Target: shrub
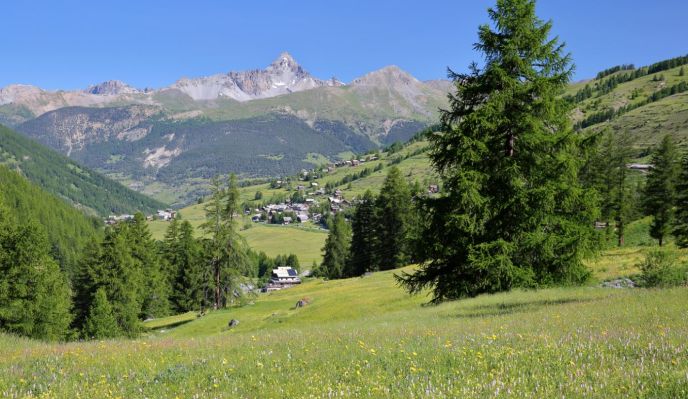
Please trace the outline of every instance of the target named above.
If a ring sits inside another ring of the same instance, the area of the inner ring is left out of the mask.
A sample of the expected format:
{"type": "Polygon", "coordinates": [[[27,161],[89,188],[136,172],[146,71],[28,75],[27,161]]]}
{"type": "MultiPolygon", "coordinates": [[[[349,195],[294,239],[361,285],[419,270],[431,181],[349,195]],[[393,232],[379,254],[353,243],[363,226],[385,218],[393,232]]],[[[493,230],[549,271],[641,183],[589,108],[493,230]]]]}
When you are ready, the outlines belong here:
{"type": "Polygon", "coordinates": [[[644,287],[669,287],[682,285],[688,283],[688,265],[684,264],[678,264],[676,252],[672,250],[662,249],[654,249],[647,254],[644,260],[639,266],[641,272],[639,284],[644,287]]]}

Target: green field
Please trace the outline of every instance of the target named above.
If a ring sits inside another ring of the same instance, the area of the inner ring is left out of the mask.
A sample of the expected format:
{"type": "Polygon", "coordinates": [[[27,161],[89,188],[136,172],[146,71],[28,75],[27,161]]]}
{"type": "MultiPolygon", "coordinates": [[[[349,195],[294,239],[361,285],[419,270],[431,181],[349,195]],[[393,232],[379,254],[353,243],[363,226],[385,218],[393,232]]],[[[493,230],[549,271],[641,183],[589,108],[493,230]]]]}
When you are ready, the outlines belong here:
{"type": "Polygon", "coordinates": [[[150,397],[180,398],[389,397],[686,397],[688,393],[688,289],[653,289],[557,288],[490,295],[433,306],[422,306],[428,297],[410,297],[395,285],[391,272],[381,272],[368,277],[334,281],[311,280],[293,289],[258,296],[253,305],[211,313],[198,319],[193,313],[147,323],[152,332],[138,340],[48,344],[4,335],[0,336],[0,397],[85,398],[127,398],[150,397]],[[307,296],[311,304],[295,310],[294,303],[307,296]],[[227,329],[227,322],[234,318],[241,322],[235,329],[227,329]]]}

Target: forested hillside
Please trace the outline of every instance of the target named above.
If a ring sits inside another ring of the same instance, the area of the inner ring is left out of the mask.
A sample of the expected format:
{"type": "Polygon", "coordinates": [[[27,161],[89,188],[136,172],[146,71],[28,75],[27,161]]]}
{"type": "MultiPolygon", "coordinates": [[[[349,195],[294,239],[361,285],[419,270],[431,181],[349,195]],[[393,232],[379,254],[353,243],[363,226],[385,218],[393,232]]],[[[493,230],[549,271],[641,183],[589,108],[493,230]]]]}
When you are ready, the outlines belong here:
{"type": "Polygon", "coordinates": [[[576,127],[591,132],[597,132],[607,129],[617,132],[623,131],[629,133],[638,149],[645,149],[658,143],[664,135],[669,134],[679,143],[688,137],[688,78],[685,73],[688,68],[688,55],[657,62],[648,66],[619,65],[600,72],[595,79],[570,85],[565,96],[574,104],[573,120],[576,127]]]}
{"type": "Polygon", "coordinates": [[[47,234],[51,247],[51,255],[68,275],[72,274],[77,259],[81,256],[81,252],[87,242],[101,235],[101,221],[93,217],[89,217],[57,197],[46,192],[20,175],[4,166],[0,165],[0,200],[10,211],[14,218],[24,223],[33,221],[43,226],[47,234]]]}
{"type": "Polygon", "coordinates": [[[125,187],[118,183],[80,165],[66,157],[0,125],[0,164],[4,164],[10,169],[18,171],[28,179],[45,190],[92,214],[106,216],[110,214],[133,213],[138,210],[149,214],[166,205],[125,187]]]}

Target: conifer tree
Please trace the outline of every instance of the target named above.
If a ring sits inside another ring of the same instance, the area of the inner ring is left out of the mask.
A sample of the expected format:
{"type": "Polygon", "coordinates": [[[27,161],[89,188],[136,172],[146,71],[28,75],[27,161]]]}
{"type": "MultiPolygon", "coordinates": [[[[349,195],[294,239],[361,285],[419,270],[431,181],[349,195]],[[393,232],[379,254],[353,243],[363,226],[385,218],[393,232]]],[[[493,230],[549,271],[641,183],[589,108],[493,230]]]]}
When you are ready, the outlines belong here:
{"type": "Polygon", "coordinates": [[[203,282],[204,278],[202,265],[201,248],[198,242],[193,236],[193,228],[187,220],[181,223],[179,231],[178,239],[174,247],[176,263],[175,268],[177,273],[174,286],[174,292],[173,297],[176,308],[179,312],[185,312],[202,308],[203,294],[203,282]]]}
{"type": "Polygon", "coordinates": [[[376,251],[378,247],[377,240],[375,210],[375,198],[371,192],[367,190],[360,200],[355,209],[351,224],[352,236],[351,246],[349,259],[346,271],[346,276],[359,276],[368,271],[373,271],[378,270],[378,259],[376,255],[376,251]]]}
{"type": "Polygon", "coordinates": [[[584,181],[598,192],[600,197],[601,220],[607,223],[609,232],[615,232],[618,246],[623,246],[624,241],[625,227],[631,217],[633,200],[631,190],[627,181],[627,165],[630,161],[632,156],[632,141],[628,132],[614,133],[607,131],[602,134],[600,142],[584,175],[584,181]]]}
{"type": "Polygon", "coordinates": [[[71,303],[71,292],[66,278],[55,261],[49,256],[50,246],[46,233],[38,224],[31,222],[21,224],[12,217],[0,198],[0,330],[39,339],[58,340],[66,337],[72,318],[70,313],[71,303]]]}
{"type": "Polygon", "coordinates": [[[83,333],[87,338],[96,339],[100,339],[113,338],[122,335],[113,312],[112,306],[108,300],[105,289],[101,287],[95,293],[91,306],[88,317],[85,322],[83,333]]]}
{"type": "Polygon", "coordinates": [[[443,181],[443,191],[440,197],[423,200],[422,213],[427,220],[422,239],[426,244],[419,255],[424,262],[415,273],[402,273],[397,279],[413,294],[430,287],[434,294],[433,302],[511,289],[556,284],[577,284],[586,280],[590,273],[583,263],[583,258],[596,248],[593,225],[597,215],[594,192],[581,187],[578,174],[581,164],[580,138],[572,132],[568,115],[568,102],[561,96],[571,76],[570,57],[556,38],[550,39],[551,22],[544,22],[536,17],[534,0],[498,0],[496,7],[487,10],[493,25],[480,25],[476,49],[484,53],[485,63],[481,68],[472,63],[469,74],[450,73],[457,91],[450,96],[450,108],[442,114],[441,132],[430,135],[432,164],[443,181]]]}
{"type": "Polygon", "coordinates": [[[411,211],[411,196],[409,187],[398,168],[394,166],[389,169],[379,195],[376,200],[376,244],[377,264],[380,270],[387,270],[405,266],[409,260],[409,248],[408,241],[409,219],[411,211]]]}
{"type": "Polygon", "coordinates": [[[140,269],[143,275],[143,283],[140,287],[140,294],[142,305],[142,316],[145,318],[167,316],[170,310],[169,300],[170,290],[169,279],[165,272],[162,261],[146,222],[145,216],[138,211],[131,222],[126,224],[126,240],[133,259],[137,264],[136,268],[140,269]]]}
{"type": "Polygon", "coordinates": [[[350,249],[351,232],[342,213],[337,213],[334,217],[331,224],[329,233],[323,248],[324,255],[322,264],[318,273],[319,274],[330,279],[336,279],[344,277],[345,269],[350,249]]]}
{"type": "Polygon", "coordinates": [[[657,239],[661,247],[666,237],[670,234],[673,223],[674,213],[673,207],[676,195],[676,179],[679,171],[677,163],[677,156],[674,144],[670,137],[666,134],[654,152],[651,161],[652,167],[647,176],[644,194],[644,204],[645,214],[652,217],[652,221],[650,227],[650,233],[651,237],[657,239]]]}
{"type": "Polygon", "coordinates": [[[675,221],[673,229],[673,235],[675,236],[677,246],[684,248],[688,248],[688,154],[685,154],[682,159],[680,173],[676,185],[675,217],[675,221]]]}
{"type": "Polygon", "coordinates": [[[227,187],[224,187],[220,178],[215,178],[211,183],[211,196],[205,207],[206,221],[202,226],[203,229],[210,238],[205,242],[206,252],[208,258],[209,274],[211,278],[207,285],[212,289],[213,306],[216,310],[240,299],[243,293],[241,286],[244,280],[243,276],[248,273],[249,265],[245,242],[238,234],[235,219],[239,209],[239,194],[236,176],[232,174],[229,178],[227,187]]]}

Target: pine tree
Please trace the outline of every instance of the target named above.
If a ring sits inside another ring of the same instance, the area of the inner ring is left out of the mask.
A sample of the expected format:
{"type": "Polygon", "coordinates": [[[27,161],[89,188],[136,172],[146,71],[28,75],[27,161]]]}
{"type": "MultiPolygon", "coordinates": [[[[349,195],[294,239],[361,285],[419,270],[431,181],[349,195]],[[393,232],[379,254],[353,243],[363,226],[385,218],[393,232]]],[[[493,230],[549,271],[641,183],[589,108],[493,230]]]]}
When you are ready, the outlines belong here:
{"type": "Polygon", "coordinates": [[[679,171],[677,163],[677,156],[674,144],[670,137],[666,134],[654,152],[651,161],[652,167],[647,176],[644,194],[644,207],[646,215],[652,216],[652,220],[650,228],[650,233],[651,237],[657,239],[661,247],[663,245],[665,237],[670,234],[673,222],[674,212],[673,208],[676,194],[676,179],[679,171]]]}
{"type": "Polygon", "coordinates": [[[376,246],[377,264],[380,270],[387,270],[405,266],[409,260],[408,230],[409,226],[409,216],[411,212],[411,194],[407,183],[396,166],[392,166],[389,170],[376,202],[376,246]]]}
{"type": "Polygon", "coordinates": [[[88,317],[85,322],[83,334],[87,337],[93,339],[100,339],[113,338],[122,335],[113,312],[112,306],[108,300],[106,292],[104,288],[99,288],[95,294],[91,306],[88,317]]]}
{"type": "Polygon", "coordinates": [[[679,76],[685,76],[685,74],[684,67],[681,67],[679,71],[678,77],[679,76]]]}
{"type": "Polygon", "coordinates": [[[378,259],[376,255],[377,243],[375,209],[375,197],[368,189],[362,197],[356,206],[351,225],[352,235],[350,254],[346,270],[346,276],[359,276],[368,271],[378,270],[378,259]]]}
{"type": "Polygon", "coordinates": [[[344,277],[344,274],[350,247],[351,232],[342,213],[337,213],[334,217],[330,227],[330,230],[323,249],[324,254],[322,263],[318,274],[331,279],[336,279],[344,277]]]}
{"type": "Polygon", "coordinates": [[[683,156],[681,164],[680,174],[676,184],[675,217],[675,221],[673,229],[673,234],[676,239],[676,243],[680,248],[688,248],[688,154],[683,156]]]}
{"type": "Polygon", "coordinates": [[[581,188],[578,172],[581,166],[580,138],[572,132],[568,115],[569,103],[561,96],[571,76],[570,59],[557,39],[549,39],[552,24],[536,17],[534,0],[498,0],[496,7],[487,10],[493,24],[480,26],[476,48],[485,55],[485,64],[481,69],[475,64],[471,65],[469,74],[450,73],[456,88],[450,99],[450,109],[442,113],[441,132],[429,136],[431,143],[430,160],[443,182],[443,195],[422,201],[422,210],[427,226],[421,237],[426,244],[419,255],[424,262],[415,273],[401,273],[398,279],[413,294],[430,287],[434,292],[433,302],[511,289],[556,284],[576,284],[585,281],[590,275],[582,260],[595,248],[593,223],[597,216],[594,192],[581,188]]]}

